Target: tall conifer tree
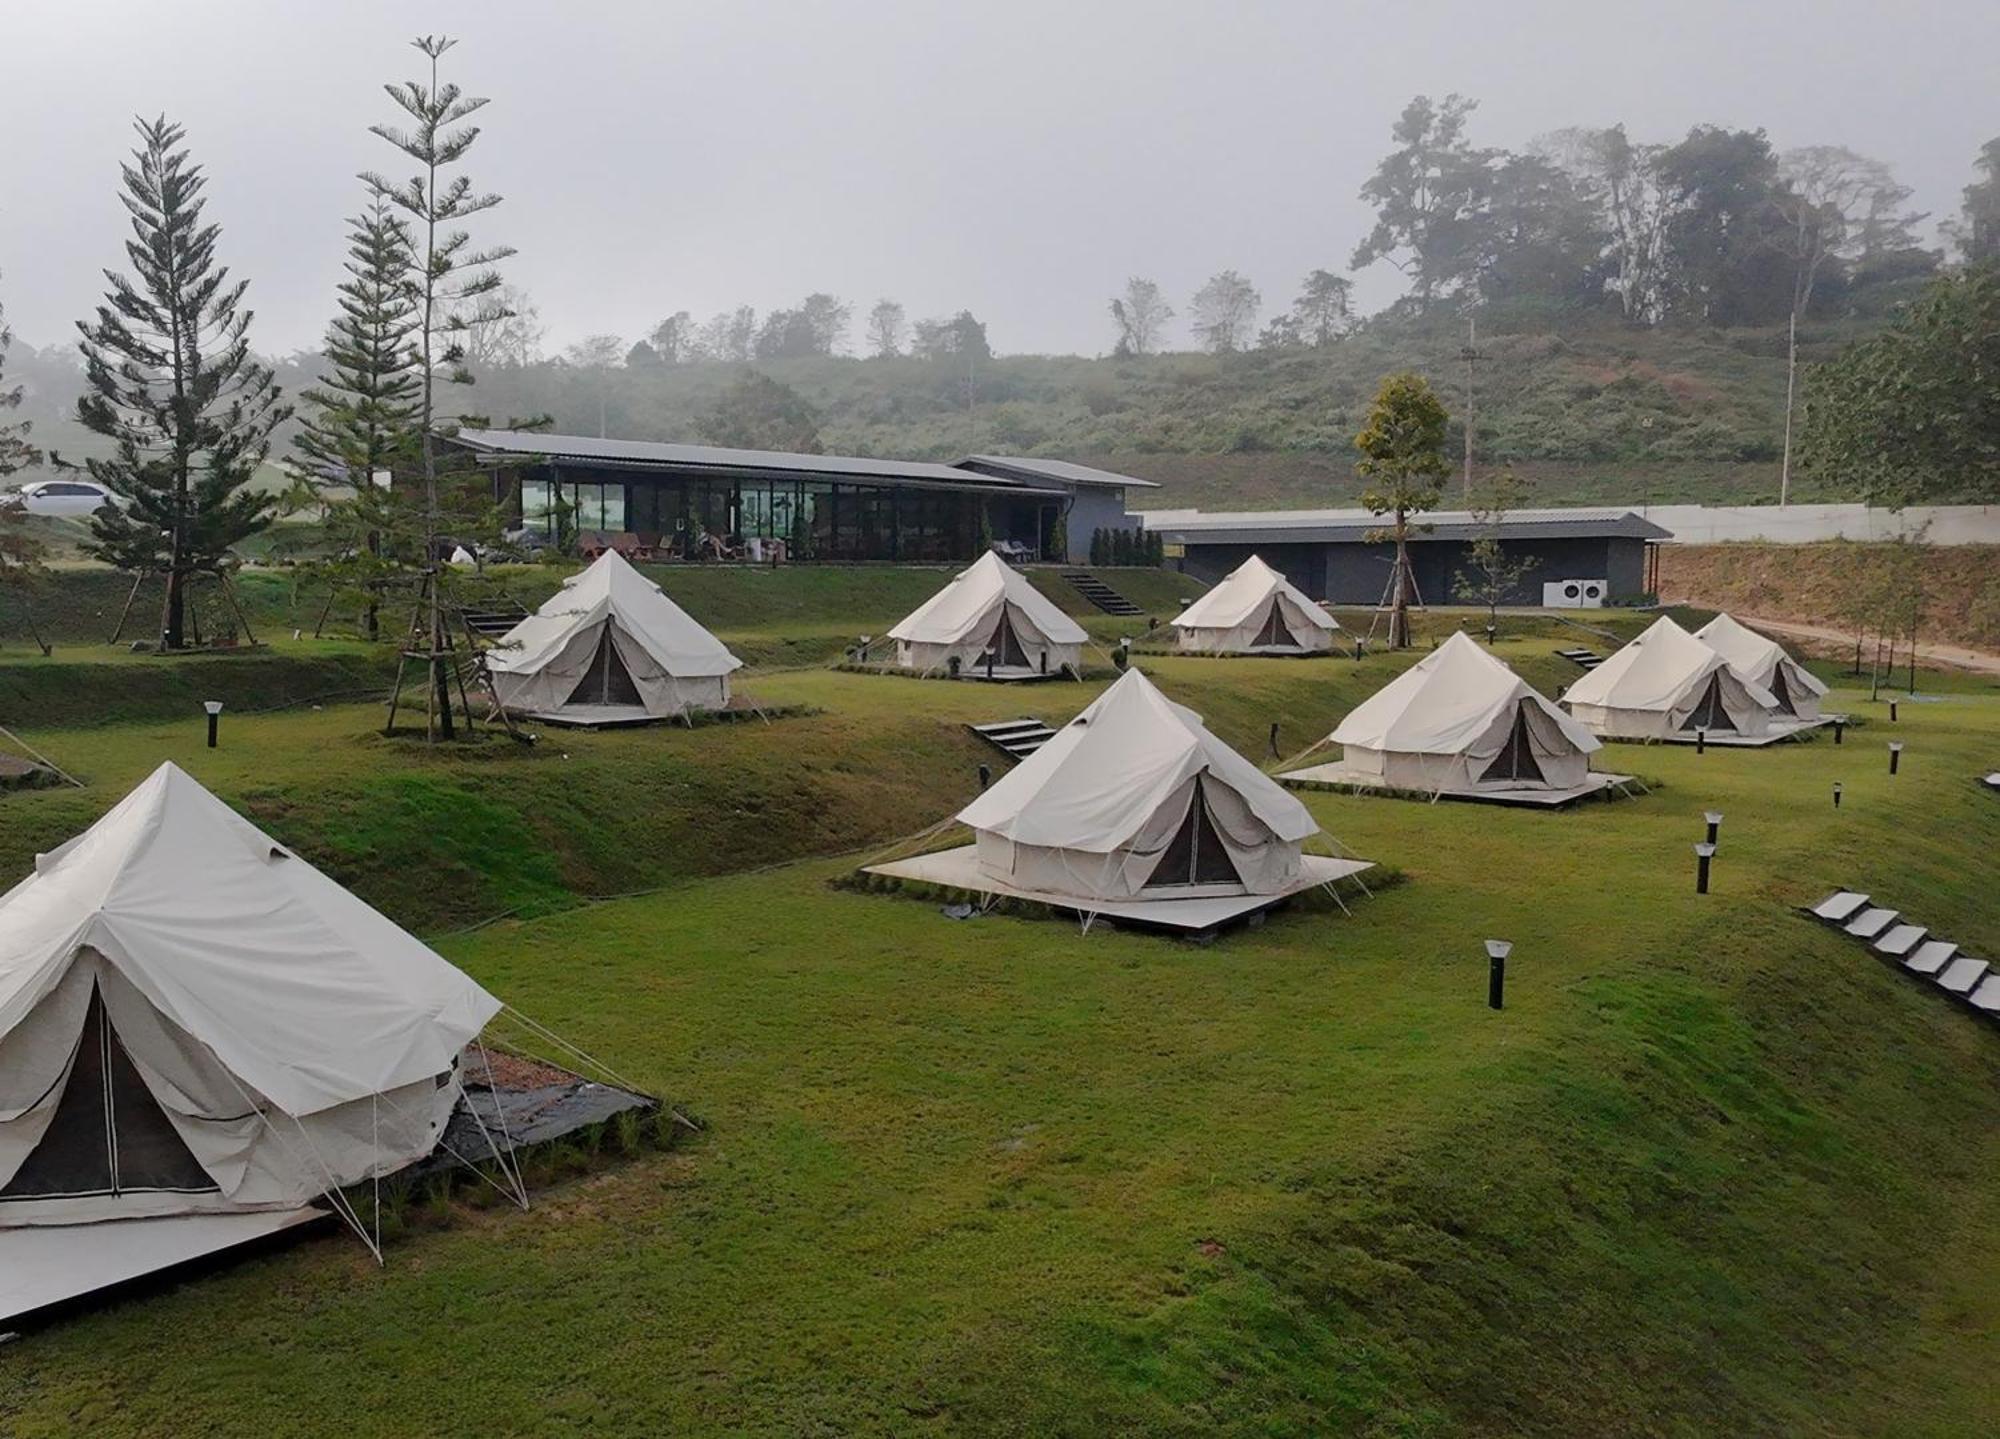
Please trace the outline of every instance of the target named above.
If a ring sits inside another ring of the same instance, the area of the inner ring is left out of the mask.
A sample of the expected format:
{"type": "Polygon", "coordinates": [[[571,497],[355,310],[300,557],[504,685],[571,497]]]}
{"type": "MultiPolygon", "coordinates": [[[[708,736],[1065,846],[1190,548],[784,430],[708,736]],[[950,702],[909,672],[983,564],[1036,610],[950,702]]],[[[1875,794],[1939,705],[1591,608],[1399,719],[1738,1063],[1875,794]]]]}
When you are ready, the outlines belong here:
{"type": "Polygon", "coordinates": [[[489,102],[438,80],[439,60],[456,42],[444,36],[422,36],[411,43],[430,61],[428,79],[389,84],[385,92],[411,118],[412,129],[380,124],[369,128],[418,166],[416,175],[398,185],[372,172],[362,177],[390,204],[406,215],[415,263],[412,297],[415,325],[411,338],[417,350],[417,474],[422,483],[425,563],[431,579],[423,625],[432,709],[426,737],[451,737],[453,729],[446,619],[439,589],[440,481],[438,382],[471,383],[464,356],[467,329],[507,317],[496,296],[502,281],[493,266],[513,253],[512,248],[472,249],[471,236],[462,226],[468,218],[501,203],[498,194],[476,192],[464,174],[445,175],[461,162],[481,131],[463,122],[489,102]]]}
{"type": "Polygon", "coordinates": [[[247,340],[253,312],[241,307],[248,282],[233,282],[215,254],[220,227],[203,222],[205,176],[189,159],[182,128],[162,118],[134,122],[141,141],[123,172],[122,202],[131,217],[132,235],[125,247],[132,275],[105,270],[109,288],[92,321],[79,321],[87,392],[78,402],[78,421],[113,444],[111,458],[87,460],[89,472],[125,500],[124,508],[105,507],[92,519],[96,554],[121,568],[162,574],[167,582],[159,642],[164,650],[184,648],[188,581],[199,573],[217,573],[231,548],[270,523],[269,499],[245,487],[267,455],[272,431],[290,413],[270,370],[252,356],[247,340]]]}
{"type": "MultiPolygon", "coordinates": [[[[43,547],[24,526],[26,507],[0,496],[0,582],[34,566],[42,555],[43,547]]],[[[0,422],[0,480],[40,462],[40,453],[29,440],[30,425],[27,421],[0,422]]],[[[5,361],[14,336],[6,323],[4,309],[0,307],[0,415],[19,407],[24,394],[20,386],[7,387],[4,378],[5,361]]]]}
{"type": "Polygon", "coordinates": [[[370,640],[378,636],[379,593],[396,556],[385,554],[385,538],[400,529],[393,486],[381,483],[401,467],[407,476],[415,450],[420,382],[412,337],[418,323],[412,293],[415,281],[408,228],[376,191],[367,209],[350,221],[347,279],[338,286],[338,312],[328,328],[324,350],[327,370],[316,387],[302,391],[302,425],[294,440],[296,464],[316,486],[344,486],[349,495],[329,508],[329,520],[339,543],[333,569],[358,582],[365,595],[365,628],[370,640]]]}

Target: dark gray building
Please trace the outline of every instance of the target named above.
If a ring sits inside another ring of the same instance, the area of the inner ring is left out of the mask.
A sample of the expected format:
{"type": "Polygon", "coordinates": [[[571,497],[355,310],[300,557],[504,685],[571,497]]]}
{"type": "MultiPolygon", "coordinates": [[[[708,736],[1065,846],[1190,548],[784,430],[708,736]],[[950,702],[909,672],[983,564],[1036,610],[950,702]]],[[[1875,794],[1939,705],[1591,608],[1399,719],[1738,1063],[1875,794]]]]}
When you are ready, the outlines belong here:
{"type": "Polygon", "coordinates": [[[973,455],[957,462],[955,467],[1030,485],[1062,488],[1071,496],[1065,517],[1068,555],[1047,557],[1081,564],[1088,561],[1093,531],[1137,531],[1142,527],[1138,516],[1126,512],[1127,489],[1158,489],[1157,483],[1066,461],[1048,459],[985,455],[973,455]]]}
{"type": "MultiPolygon", "coordinates": [[[[1161,532],[1175,566],[1211,584],[1256,554],[1312,597],[1342,605],[1375,605],[1386,597],[1394,544],[1370,538],[1383,530],[1385,519],[1362,510],[1208,514],[1193,511],[1159,511],[1145,516],[1147,529],[1161,532]]],[[[1551,509],[1510,511],[1498,525],[1498,536],[1508,558],[1529,566],[1503,604],[1544,604],[1544,585],[1569,581],[1602,581],[1611,600],[1636,597],[1656,590],[1655,547],[1672,533],[1630,511],[1618,509],[1551,509]]],[[[1439,511],[1418,517],[1423,528],[1411,535],[1412,568],[1422,601],[1430,605],[1467,604],[1465,575],[1473,542],[1492,526],[1469,512],[1439,511]]]]}
{"type": "Polygon", "coordinates": [[[559,513],[580,533],[633,534],[666,553],[694,552],[702,535],[785,540],[795,560],[936,562],[974,559],[987,541],[1007,542],[1016,555],[1067,563],[1086,559],[1093,528],[1139,528],[1125,508],[1125,489],[1153,483],[1059,461],[976,455],[954,464],[773,452],[468,427],[450,441],[487,475],[492,494],[514,524],[551,532],[559,513]]]}

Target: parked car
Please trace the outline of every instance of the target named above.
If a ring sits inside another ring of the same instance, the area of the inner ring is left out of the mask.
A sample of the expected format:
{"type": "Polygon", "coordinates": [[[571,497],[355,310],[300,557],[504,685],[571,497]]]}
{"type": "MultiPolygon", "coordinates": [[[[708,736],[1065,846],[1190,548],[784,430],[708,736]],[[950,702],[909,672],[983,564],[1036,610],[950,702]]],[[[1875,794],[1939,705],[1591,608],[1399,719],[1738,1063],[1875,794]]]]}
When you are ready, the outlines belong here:
{"type": "Polygon", "coordinates": [[[87,517],[105,505],[117,503],[115,495],[105,486],[93,480],[64,478],[35,481],[20,485],[4,496],[9,500],[18,500],[29,514],[73,518],[87,517]]]}

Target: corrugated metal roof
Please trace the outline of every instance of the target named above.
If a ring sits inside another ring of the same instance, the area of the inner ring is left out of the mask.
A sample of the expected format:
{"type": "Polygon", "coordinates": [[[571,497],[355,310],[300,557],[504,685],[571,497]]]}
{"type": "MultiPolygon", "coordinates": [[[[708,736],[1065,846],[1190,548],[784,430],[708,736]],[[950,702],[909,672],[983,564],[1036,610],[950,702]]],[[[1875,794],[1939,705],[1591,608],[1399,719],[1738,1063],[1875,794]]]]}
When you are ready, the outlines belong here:
{"type": "MultiPolygon", "coordinates": [[[[1248,512],[1153,511],[1143,514],[1145,527],[1176,543],[1354,543],[1387,526],[1388,518],[1360,509],[1248,512]]],[[[1671,532],[1629,510],[1612,508],[1510,510],[1498,526],[1502,539],[1622,537],[1649,540],[1671,540],[1671,532]]],[[[1475,539],[1488,532],[1489,522],[1467,511],[1434,511],[1412,518],[1422,529],[1411,534],[1414,541],[1475,539]]]]}
{"type": "Polygon", "coordinates": [[[482,455],[536,457],[634,469],[758,472],[1001,491],[1026,495],[1058,493],[1002,476],[992,476],[936,463],[739,449],[665,442],[638,441],[511,430],[466,428],[455,437],[456,442],[482,455]]]}
{"type": "Polygon", "coordinates": [[[1053,479],[1066,484],[1113,488],[1160,488],[1156,482],[1056,459],[974,454],[955,463],[957,468],[989,467],[1007,474],[1025,476],[1032,479],[1053,479]]]}

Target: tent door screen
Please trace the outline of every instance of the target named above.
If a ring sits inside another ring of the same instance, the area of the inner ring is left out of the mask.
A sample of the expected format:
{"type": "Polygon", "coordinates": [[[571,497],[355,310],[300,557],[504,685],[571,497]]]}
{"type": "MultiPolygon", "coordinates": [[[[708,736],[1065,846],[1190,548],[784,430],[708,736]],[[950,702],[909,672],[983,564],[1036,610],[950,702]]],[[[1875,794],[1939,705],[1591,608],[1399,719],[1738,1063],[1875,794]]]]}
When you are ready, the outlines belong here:
{"type": "Polygon", "coordinates": [[[1146,888],[1226,884],[1241,884],[1241,879],[1208,813],[1201,781],[1197,780],[1187,815],[1146,882],[1146,888]]]}
{"type": "Polygon", "coordinates": [[[68,1080],[47,1132],[0,1194],[0,1200],[116,1195],[125,1191],[203,1192],[217,1189],[215,1182],[199,1165],[149,1091],[111,1025],[98,994],[94,989],[68,1080]]]}
{"type": "Polygon", "coordinates": [[[1280,603],[1275,597],[1271,602],[1265,622],[1252,644],[1258,648],[1288,646],[1293,645],[1293,639],[1283,622],[1280,603]]]}
{"type": "Polygon", "coordinates": [[[1481,774],[1481,782],[1544,783],[1545,778],[1534,756],[1527,722],[1525,705],[1517,705],[1513,724],[1505,745],[1481,774]]]}
{"type": "Polygon", "coordinates": [[[1732,731],[1736,728],[1723,703],[1721,693],[1721,673],[1711,675],[1702,699],[1683,726],[1684,730],[1732,731]]]}
{"type": "Polygon", "coordinates": [[[636,685],[618,653],[612,635],[611,626],[607,623],[601,636],[598,648],[590,667],[568,699],[568,704],[619,706],[641,706],[643,702],[636,685]]]}

